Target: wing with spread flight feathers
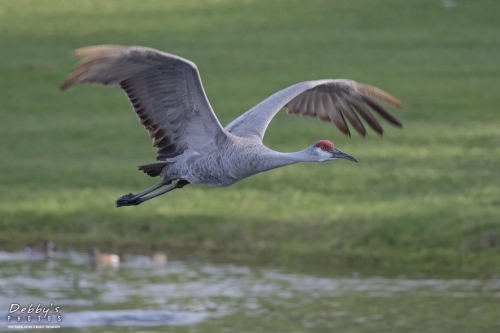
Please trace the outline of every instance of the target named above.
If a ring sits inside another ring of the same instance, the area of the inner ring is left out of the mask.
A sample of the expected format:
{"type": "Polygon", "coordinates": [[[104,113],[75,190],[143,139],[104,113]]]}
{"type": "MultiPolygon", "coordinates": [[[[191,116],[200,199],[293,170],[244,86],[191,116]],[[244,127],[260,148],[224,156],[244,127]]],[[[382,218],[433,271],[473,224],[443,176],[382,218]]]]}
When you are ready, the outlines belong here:
{"type": "Polygon", "coordinates": [[[197,67],[194,63],[180,57],[149,48],[133,46],[100,45],[82,48],[74,51],[74,56],[83,59],[61,85],[61,91],[79,83],[98,83],[109,86],[118,85],[126,92],[135,112],[153,140],[153,146],[157,148],[157,160],[162,161],[182,154],[188,147],[194,150],[212,150],[217,149],[217,140],[226,135],[210,105],[203,88],[197,67]]]}
{"type": "Polygon", "coordinates": [[[400,109],[402,104],[395,98],[381,89],[354,81],[342,79],[328,79],[324,80],[309,81],[296,84],[282,90],[269,97],[230,123],[225,129],[235,135],[243,137],[254,137],[262,140],[266,129],[271,120],[281,108],[286,107],[288,114],[299,114],[303,116],[316,117],[323,121],[331,122],[336,125],[338,129],[346,135],[351,135],[346,119],[359,134],[366,137],[366,130],[359,116],[363,119],[366,124],[379,134],[383,135],[383,129],[372,113],[371,109],[392,124],[398,127],[402,127],[401,122],[384,106],[377,101],[378,100],[400,109]]]}

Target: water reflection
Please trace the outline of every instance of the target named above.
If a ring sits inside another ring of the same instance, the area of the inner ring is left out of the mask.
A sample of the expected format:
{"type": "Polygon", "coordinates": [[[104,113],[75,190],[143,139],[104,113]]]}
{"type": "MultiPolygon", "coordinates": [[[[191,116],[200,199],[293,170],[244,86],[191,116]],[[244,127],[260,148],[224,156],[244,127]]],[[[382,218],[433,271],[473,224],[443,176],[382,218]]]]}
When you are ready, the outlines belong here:
{"type": "Polygon", "coordinates": [[[205,319],[206,315],[202,313],[176,312],[172,312],[148,310],[111,310],[107,311],[104,310],[100,311],[83,311],[70,313],[64,316],[64,322],[63,327],[73,327],[108,326],[112,325],[117,326],[151,326],[174,325],[183,325],[196,323],[205,319]]]}
{"type": "MultiPolygon", "coordinates": [[[[396,297],[403,295],[433,298],[476,298],[481,297],[500,298],[500,280],[434,279],[361,278],[357,277],[324,278],[295,274],[286,274],[270,269],[255,269],[232,265],[215,265],[197,262],[171,261],[166,265],[156,265],[148,256],[125,256],[119,267],[90,267],[87,255],[78,252],[56,253],[53,259],[48,261],[22,253],[12,253],[0,252],[0,311],[5,314],[13,302],[23,305],[53,303],[62,308],[62,327],[82,327],[120,325],[131,326],[190,325],[239,313],[249,316],[275,316],[284,318],[295,309],[316,307],[326,309],[325,319],[343,316],[347,313],[336,299],[346,295],[371,298],[396,297]]],[[[306,312],[303,325],[316,325],[318,318],[311,320],[306,312]]],[[[367,317],[354,317],[353,322],[363,322],[367,317]]],[[[383,314],[373,314],[371,320],[383,314]]],[[[0,329],[6,329],[8,323],[4,323],[0,329]]]]}

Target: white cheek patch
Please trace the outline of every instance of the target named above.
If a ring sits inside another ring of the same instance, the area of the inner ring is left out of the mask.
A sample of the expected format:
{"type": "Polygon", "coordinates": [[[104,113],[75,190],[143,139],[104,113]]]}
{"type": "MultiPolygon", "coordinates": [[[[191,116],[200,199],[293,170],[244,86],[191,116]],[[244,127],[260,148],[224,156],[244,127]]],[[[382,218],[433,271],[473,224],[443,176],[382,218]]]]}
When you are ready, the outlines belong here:
{"type": "Polygon", "coordinates": [[[320,155],[318,161],[321,162],[329,160],[332,160],[332,155],[329,153],[324,151],[320,151],[319,154],[320,155]]]}

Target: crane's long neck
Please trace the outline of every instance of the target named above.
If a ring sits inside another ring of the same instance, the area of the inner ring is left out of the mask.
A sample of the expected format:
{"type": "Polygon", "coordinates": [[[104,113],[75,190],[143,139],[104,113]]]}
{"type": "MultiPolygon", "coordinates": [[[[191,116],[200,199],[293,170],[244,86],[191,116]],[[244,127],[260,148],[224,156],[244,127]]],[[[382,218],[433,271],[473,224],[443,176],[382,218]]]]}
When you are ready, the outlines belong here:
{"type": "Polygon", "coordinates": [[[317,162],[317,159],[308,152],[309,148],[307,148],[301,151],[288,153],[278,152],[270,150],[263,158],[261,162],[263,167],[263,171],[265,171],[284,166],[301,162],[317,162]]]}
{"type": "Polygon", "coordinates": [[[220,160],[223,167],[218,169],[226,176],[230,177],[231,181],[228,181],[226,186],[243,179],[262,172],[300,162],[306,162],[317,161],[311,152],[310,147],[298,152],[286,153],[278,152],[270,149],[259,142],[251,141],[236,145],[229,145],[228,155],[223,160],[216,154],[215,158],[220,160]]]}

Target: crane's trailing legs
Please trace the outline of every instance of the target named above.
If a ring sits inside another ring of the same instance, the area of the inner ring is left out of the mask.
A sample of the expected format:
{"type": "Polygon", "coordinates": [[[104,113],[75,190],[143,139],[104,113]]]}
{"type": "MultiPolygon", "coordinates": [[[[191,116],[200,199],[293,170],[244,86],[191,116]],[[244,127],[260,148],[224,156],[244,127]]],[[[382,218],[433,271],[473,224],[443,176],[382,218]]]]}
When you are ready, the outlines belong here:
{"type": "Polygon", "coordinates": [[[164,180],[161,182],[135,195],[130,193],[119,198],[116,202],[116,207],[138,205],[146,201],[156,197],[164,194],[178,188],[182,188],[190,183],[186,180],[180,179],[177,183],[153,194],[147,195],[146,194],[150,193],[166,185],[171,184],[172,180],[168,181],[164,180]]]}

